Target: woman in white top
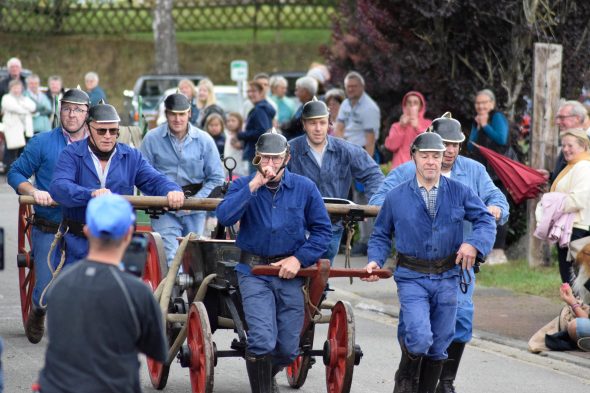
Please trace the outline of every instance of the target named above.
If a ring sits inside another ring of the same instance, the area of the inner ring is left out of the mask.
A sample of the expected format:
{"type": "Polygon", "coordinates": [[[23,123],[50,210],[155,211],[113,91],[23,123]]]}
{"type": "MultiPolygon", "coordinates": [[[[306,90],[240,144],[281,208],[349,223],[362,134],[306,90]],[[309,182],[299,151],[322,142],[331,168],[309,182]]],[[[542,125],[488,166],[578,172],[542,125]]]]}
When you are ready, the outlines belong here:
{"type": "MultiPolygon", "coordinates": [[[[585,130],[580,128],[566,130],[560,133],[562,149],[567,165],[558,175],[551,187],[551,192],[558,192],[566,194],[563,206],[564,213],[575,213],[572,233],[570,241],[590,236],[590,180],[590,154],[589,150],[590,142],[585,130]]],[[[568,248],[558,248],[558,257],[560,273],[562,281],[573,286],[575,278],[575,272],[572,264],[567,261],[568,248]]]]}
{"type": "Polygon", "coordinates": [[[36,105],[34,101],[23,95],[23,87],[21,81],[17,79],[9,82],[9,92],[3,96],[0,104],[3,115],[3,119],[5,142],[4,163],[6,171],[19,155],[26,143],[26,138],[31,138],[33,135],[33,114],[36,110],[36,105]]]}

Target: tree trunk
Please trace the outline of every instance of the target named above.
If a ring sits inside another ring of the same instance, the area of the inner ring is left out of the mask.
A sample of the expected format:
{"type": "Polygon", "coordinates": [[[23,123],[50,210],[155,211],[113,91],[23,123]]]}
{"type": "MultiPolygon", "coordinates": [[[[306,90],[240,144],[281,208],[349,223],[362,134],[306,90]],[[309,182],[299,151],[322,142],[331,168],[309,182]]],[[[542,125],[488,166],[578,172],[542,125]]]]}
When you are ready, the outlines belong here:
{"type": "Polygon", "coordinates": [[[156,67],[155,72],[158,74],[177,74],[179,71],[174,20],[172,14],[173,4],[173,0],[157,0],[153,18],[153,26],[155,49],[155,63],[156,67]]]}

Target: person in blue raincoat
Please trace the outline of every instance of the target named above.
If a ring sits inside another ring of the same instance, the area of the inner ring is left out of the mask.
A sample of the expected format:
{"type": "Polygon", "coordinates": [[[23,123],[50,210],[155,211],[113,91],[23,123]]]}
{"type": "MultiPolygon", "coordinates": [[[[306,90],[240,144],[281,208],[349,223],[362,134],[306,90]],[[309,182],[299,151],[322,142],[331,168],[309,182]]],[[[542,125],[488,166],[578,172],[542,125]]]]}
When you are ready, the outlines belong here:
{"type": "MultiPolygon", "coordinates": [[[[225,176],[219,153],[212,137],[204,131],[197,128],[188,122],[191,116],[191,104],[183,94],[176,93],[168,96],[164,102],[167,122],[148,132],[143,141],[140,149],[150,164],[168,178],[180,185],[188,198],[207,198],[214,188],[223,184],[225,176]]],[[[167,212],[151,222],[154,230],[162,235],[164,243],[168,265],[172,262],[178,247],[178,238],[192,232],[198,235],[203,235],[204,231],[206,212],[202,211],[180,211],[176,212],[167,212]]]]}
{"type": "Polygon", "coordinates": [[[272,129],[258,139],[253,163],[258,167],[257,172],[234,181],[216,211],[219,223],[228,227],[240,220],[240,230],[235,244],[241,249],[240,262],[236,268],[245,318],[249,329],[246,356],[246,362],[252,393],[270,393],[278,390],[274,376],[281,368],[290,364],[298,355],[300,334],[304,318],[303,279],[295,277],[300,268],[312,265],[324,254],[331,237],[331,223],[319,191],[312,181],[302,176],[291,173],[286,167],[289,160],[289,148],[286,138],[272,129]],[[262,264],[280,266],[279,276],[256,276],[251,274],[251,267],[262,264]]]}
{"type": "Polygon", "coordinates": [[[23,152],[10,168],[7,177],[8,183],[18,194],[32,196],[35,201],[31,232],[32,236],[32,252],[35,274],[35,282],[32,298],[32,308],[26,321],[25,332],[29,342],[38,343],[42,339],[44,332],[45,306],[42,300],[42,295],[51,279],[51,273],[48,263],[48,253],[62,218],[60,209],[49,206],[54,202],[48,191],[56,163],[61,152],[66,146],[76,141],[86,138],[87,134],[86,122],[89,106],[89,97],[85,92],[79,89],[70,89],[61,97],[60,119],[61,125],[49,132],[41,133],[33,137],[27,144],[23,152]],[[29,180],[34,177],[33,183],[29,180]]]}
{"type": "MultiPolygon", "coordinates": [[[[400,302],[398,337],[402,352],[400,363],[395,378],[395,393],[434,393],[447,355],[446,350],[453,340],[457,307],[457,292],[460,279],[464,285],[469,282],[468,273],[478,255],[485,256],[490,252],[495,237],[496,227],[494,217],[479,198],[469,187],[440,175],[445,148],[441,136],[432,132],[426,132],[417,136],[411,147],[411,155],[416,167],[416,174],[412,179],[400,184],[388,193],[378,216],[369,243],[367,273],[383,266],[391,251],[392,239],[394,235],[397,252],[397,264],[394,274],[400,302]],[[463,237],[463,220],[470,221],[473,226],[470,236],[463,237]]],[[[376,281],[378,277],[372,276],[365,280],[376,281]]]]}
{"type": "MultiPolygon", "coordinates": [[[[449,178],[457,181],[469,187],[482,199],[488,210],[496,219],[497,225],[502,225],[507,222],[509,215],[509,206],[505,196],[494,184],[483,165],[474,160],[459,155],[461,143],[465,140],[465,136],[461,130],[461,124],[446,114],[439,118],[434,120],[432,124],[432,130],[441,136],[446,149],[443,155],[441,174],[449,178]]],[[[475,277],[473,269],[470,273],[473,278],[473,282],[465,293],[458,289],[458,305],[454,340],[447,350],[448,358],[443,367],[437,393],[454,393],[454,382],[466,343],[470,341],[472,336],[474,307],[472,298],[475,287],[475,277]]],[[[377,193],[370,199],[369,204],[381,206],[388,192],[395,187],[405,181],[411,180],[416,175],[416,167],[414,161],[409,161],[389,173],[385,181],[377,193]]],[[[472,227],[470,221],[464,221],[463,235],[465,239],[471,232],[472,227]]]]}
{"type": "Polygon", "coordinates": [[[133,195],[134,185],[145,194],[153,196],[166,196],[171,209],[181,208],[184,202],[184,195],[180,187],[152,167],[137,149],[116,142],[119,132],[119,118],[114,107],[103,102],[90,108],[88,117],[89,137],[82,141],[74,143],[64,149],[56,164],[53,179],[48,190],[54,200],[61,205],[63,218],[59,229],[66,243],[61,245],[61,253],[55,253],[55,266],[70,264],[85,257],[88,249],[88,243],[82,231],[85,221],[86,206],[91,198],[101,195],[112,193],[124,195],[133,195]]]}

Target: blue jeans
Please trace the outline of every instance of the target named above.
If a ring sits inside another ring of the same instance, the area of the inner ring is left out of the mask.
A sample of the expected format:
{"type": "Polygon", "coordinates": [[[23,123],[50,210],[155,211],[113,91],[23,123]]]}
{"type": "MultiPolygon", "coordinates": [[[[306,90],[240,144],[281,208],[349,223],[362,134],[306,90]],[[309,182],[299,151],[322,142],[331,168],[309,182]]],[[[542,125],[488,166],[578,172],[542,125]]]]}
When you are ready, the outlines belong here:
{"type": "MultiPolygon", "coordinates": [[[[40,230],[34,226],[32,226],[31,241],[32,239],[32,252],[34,260],[35,278],[35,284],[32,298],[34,306],[38,308],[41,294],[50,281],[51,279],[51,273],[47,261],[47,257],[52,243],[54,239],[55,235],[51,233],[47,233],[40,230]]],[[[52,265],[55,270],[55,254],[60,248],[56,245],[52,258],[52,265]]]]}
{"type": "Polygon", "coordinates": [[[338,252],[344,228],[332,226],[332,238],[328,246],[327,250],[322,257],[322,258],[330,260],[330,265],[333,266],[334,259],[338,252]]]}
{"type": "Polygon", "coordinates": [[[457,305],[458,276],[454,276],[446,279],[430,279],[428,276],[416,279],[399,278],[394,276],[396,281],[400,307],[398,331],[398,337],[410,353],[421,356],[426,356],[434,360],[442,360],[447,358],[446,350],[452,341],[454,336],[457,305]]]}
{"type": "Polygon", "coordinates": [[[282,279],[276,276],[257,276],[236,272],[237,274],[245,318],[249,329],[247,341],[248,352],[257,356],[271,353],[273,357],[273,364],[277,366],[287,366],[298,356],[300,336],[304,318],[304,299],[302,289],[303,282],[301,278],[296,278],[288,280],[282,279]]]}
{"type": "Polygon", "coordinates": [[[168,266],[170,266],[179,244],[177,238],[184,236],[191,232],[199,235],[203,234],[205,224],[206,212],[199,212],[183,215],[178,215],[171,213],[166,213],[151,221],[152,228],[161,235],[163,239],[168,266]]]}

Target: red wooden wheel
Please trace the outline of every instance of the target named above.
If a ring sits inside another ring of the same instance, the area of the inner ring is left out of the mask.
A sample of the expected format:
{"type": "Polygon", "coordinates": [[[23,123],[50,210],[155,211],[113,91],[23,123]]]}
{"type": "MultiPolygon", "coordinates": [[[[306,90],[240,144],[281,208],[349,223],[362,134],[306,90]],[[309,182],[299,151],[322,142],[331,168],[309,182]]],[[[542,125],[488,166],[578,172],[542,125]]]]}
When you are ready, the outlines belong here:
{"type": "Polygon", "coordinates": [[[26,220],[31,217],[33,212],[31,205],[27,205],[21,204],[19,208],[18,227],[18,242],[17,263],[19,275],[19,288],[23,326],[26,326],[27,319],[32,306],[32,296],[35,283],[35,273],[32,252],[32,234],[31,227],[26,220]]]}
{"type": "MultiPolygon", "coordinates": [[[[147,257],[142,280],[154,291],[165,276],[167,272],[167,265],[162,237],[157,233],[149,232],[146,235],[148,240],[147,257]]],[[[146,360],[151,383],[154,388],[159,390],[163,389],[166,385],[169,373],[170,365],[167,366],[148,357],[146,360]]],[[[168,324],[166,324],[167,328],[168,331],[168,324]]]]}
{"type": "Polygon", "coordinates": [[[326,367],[326,384],[328,393],[349,393],[351,386],[354,366],[355,364],[355,327],[353,311],[351,305],[347,302],[338,301],[332,310],[332,313],[329,325],[327,340],[324,345],[324,363],[326,367]]]}
{"type": "Polygon", "coordinates": [[[213,391],[214,377],[214,357],[212,336],[206,308],[202,302],[193,302],[190,307],[187,323],[187,343],[190,353],[190,364],[189,368],[192,391],[192,393],[209,393],[213,391]]]}
{"type": "MultiPolygon", "coordinates": [[[[298,356],[293,362],[293,363],[285,368],[288,383],[293,388],[297,389],[303,386],[307,378],[308,372],[311,367],[313,359],[312,356],[303,354],[298,356]]],[[[314,334],[314,325],[312,324],[310,328],[303,333],[300,345],[306,345],[313,346],[314,334]]]]}

